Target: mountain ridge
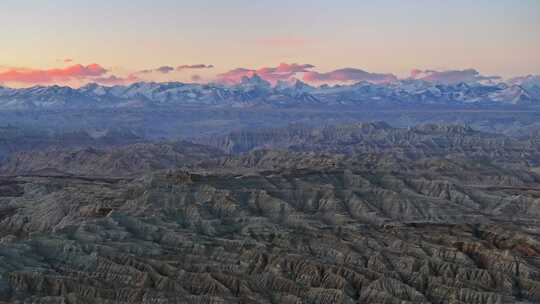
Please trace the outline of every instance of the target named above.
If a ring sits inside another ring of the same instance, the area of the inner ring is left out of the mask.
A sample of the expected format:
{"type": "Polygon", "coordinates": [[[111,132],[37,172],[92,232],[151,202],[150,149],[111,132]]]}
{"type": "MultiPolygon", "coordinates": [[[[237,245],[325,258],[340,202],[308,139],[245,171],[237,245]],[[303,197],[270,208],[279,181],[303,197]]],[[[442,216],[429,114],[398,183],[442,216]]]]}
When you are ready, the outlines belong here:
{"type": "Polygon", "coordinates": [[[17,89],[4,87],[0,89],[0,110],[56,109],[73,108],[114,108],[137,107],[174,106],[247,107],[294,107],[310,105],[325,106],[360,106],[373,105],[382,106],[441,105],[460,106],[473,105],[496,106],[514,105],[529,106],[540,105],[540,88],[533,78],[525,78],[506,83],[489,84],[475,83],[440,84],[421,80],[407,79],[389,83],[377,84],[366,82],[360,82],[348,85],[323,85],[315,87],[298,80],[288,82],[280,81],[274,86],[257,75],[250,77],[244,77],[240,83],[233,85],[210,83],[206,84],[171,82],[138,82],[128,85],[105,86],[93,83],[77,88],[56,85],[50,86],[38,86],[17,89]]]}

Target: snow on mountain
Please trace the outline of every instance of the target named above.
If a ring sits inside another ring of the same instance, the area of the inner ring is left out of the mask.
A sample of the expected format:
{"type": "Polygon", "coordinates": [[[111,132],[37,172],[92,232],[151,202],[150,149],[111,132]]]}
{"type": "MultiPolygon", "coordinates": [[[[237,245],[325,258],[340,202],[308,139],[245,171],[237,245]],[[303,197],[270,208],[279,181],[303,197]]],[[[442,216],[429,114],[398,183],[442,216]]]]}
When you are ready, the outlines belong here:
{"type": "Polygon", "coordinates": [[[19,89],[10,89],[0,91],[0,108],[16,109],[39,108],[73,107],[81,105],[91,105],[94,101],[92,98],[76,89],[54,85],[55,86],[37,86],[29,88],[19,89]]]}
{"type": "Polygon", "coordinates": [[[537,100],[540,100],[540,75],[528,75],[526,76],[513,78],[508,81],[508,83],[516,85],[518,85],[527,91],[527,93],[531,95],[531,97],[537,100]]]}
{"type": "Polygon", "coordinates": [[[494,92],[489,95],[490,100],[502,103],[512,104],[516,105],[517,104],[521,104],[534,103],[535,99],[528,91],[521,86],[517,85],[511,85],[504,89],[499,91],[494,92]]]}
{"type": "Polygon", "coordinates": [[[512,80],[507,83],[491,84],[484,84],[477,82],[449,84],[436,84],[422,80],[407,79],[390,83],[378,84],[359,82],[355,84],[313,87],[299,80],[279,81],[274,87],[268,82],[257,75],[250,77],[244,77],[240,83],[235,85],[211,84],[189,84],[177,82],[140,82],[124,86],[120,85],[108,87],[95,84],[89,84],[77,89],[59,86],[37,86],[29,88],[16,89],[0,87],[0,110],[84,108],[173,106],[190,105],[194,106],[241,107],[267,106],[274,107],[288,107],[314,105],[328,106],[343,105],[355,106],[366,105],[381,106],[406,105],[458,105],[462,104],[491,105],[527,105],[540,104],[540,76],[528,76],[512,80]]]}
{"type": "Polygon", "coordinates": [[[516,77],[509,80],[508,79],[508,83],[513,84],[520,85],[524,87],[539,86],[540,86],[540,75],[528,75],[526,76],[516,77]]]}
{"type": "Polygon", "coordinates": [[[247,77],[247,76],[242,77],[240,84],[237,85],[238,88],[241,88],[245,90],[270,90],[272,86],[271,87],[271,83],[265,80],[256,74],[251,77],[247,77]]]}

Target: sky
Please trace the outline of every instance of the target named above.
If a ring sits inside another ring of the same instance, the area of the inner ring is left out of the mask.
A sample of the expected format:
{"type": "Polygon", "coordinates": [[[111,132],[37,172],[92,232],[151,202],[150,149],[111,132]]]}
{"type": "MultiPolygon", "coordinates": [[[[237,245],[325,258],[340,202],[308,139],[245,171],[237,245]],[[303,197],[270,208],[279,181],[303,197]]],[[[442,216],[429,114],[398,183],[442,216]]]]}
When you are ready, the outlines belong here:
{"type": "MultiPolygon", "coordinates": [[[[540,0],[452,0],[387,0],[373,1],[351,0],[270,0],[213,0],[156,0],[152,1],[132,0],[49,0],[2,0],[0,7],[0,83],[15,86],[56,83],[77,85],[91,80],[111,84],[143,80],[166,81],[201,81],[230,80],[230,73],[256,73],[267,68],[278,69],[281,63],[305,66],[300,73],[316,73],[304,78],[310,80],[349,80],[350,69],[366,71],[375,79],[387,79],[389,73],[406,78],[412,70],[421,71],[474,70],[486,76],[497,75],[506,78],[540,72],[540,0]]],[[[286,73],[276,78],[286,78],[291,70],[280,70],[286,73]]]]}

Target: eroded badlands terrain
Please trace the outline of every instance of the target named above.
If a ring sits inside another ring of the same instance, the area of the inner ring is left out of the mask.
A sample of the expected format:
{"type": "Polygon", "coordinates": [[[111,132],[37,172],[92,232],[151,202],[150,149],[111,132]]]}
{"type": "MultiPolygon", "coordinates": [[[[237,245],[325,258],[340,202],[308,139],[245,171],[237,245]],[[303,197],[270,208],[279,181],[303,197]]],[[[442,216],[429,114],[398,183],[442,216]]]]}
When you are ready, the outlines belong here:
{"type": "Polygon", "coordinates": [[[16,152],[2,163],[0,182],[0,302],[7,303],[476,303],[540,303],[540,140],[533,136],[519,139],[476,131],[468,127],[427,125],[404,129],[393,128],[381,122],[312,128],[295,126],[283,129],[248,130],[189,142],[131,143],[95,148],[53,146],[49,150],[16,152]]]}

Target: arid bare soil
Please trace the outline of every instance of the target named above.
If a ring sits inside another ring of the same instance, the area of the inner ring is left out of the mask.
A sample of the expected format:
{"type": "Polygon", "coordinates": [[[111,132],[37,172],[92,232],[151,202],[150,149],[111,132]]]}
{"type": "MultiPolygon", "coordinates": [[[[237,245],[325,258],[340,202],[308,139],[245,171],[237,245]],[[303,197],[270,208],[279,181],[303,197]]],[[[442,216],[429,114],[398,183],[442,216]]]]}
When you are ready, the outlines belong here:
{"type": "Polygon", "coordinates": [[[400,130],[379,122],[315,128],[299,127],[244,131],[222,136],[200,138],[196,144],[187,142],[132,144],[92,148],[73,148],[18,152],[2,164],[0,181],[0,302],[9,303],[479,303],[540,303],[540,208],[539,141],[534,137],[519,139],[476,131],[467,127],[427,125],[400,130]]]}

